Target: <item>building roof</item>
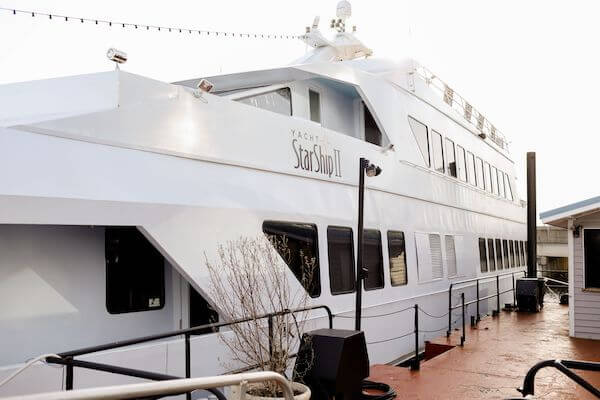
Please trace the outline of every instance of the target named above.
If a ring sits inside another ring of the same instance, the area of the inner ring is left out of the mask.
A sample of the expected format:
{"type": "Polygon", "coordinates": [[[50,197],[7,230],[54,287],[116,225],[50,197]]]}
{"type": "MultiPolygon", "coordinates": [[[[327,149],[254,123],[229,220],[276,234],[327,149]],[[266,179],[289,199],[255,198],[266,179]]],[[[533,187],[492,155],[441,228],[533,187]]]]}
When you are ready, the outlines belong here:
{"type": "Polygon", "coordinates": [[[557,208],[555,209],[540,213],[540,218],[542,222],[551,225],[566,228],[567,226],[567,220],[570,218],[575,218],[597,212],[600,212],[600,196],[591,198],[557,208]]]}

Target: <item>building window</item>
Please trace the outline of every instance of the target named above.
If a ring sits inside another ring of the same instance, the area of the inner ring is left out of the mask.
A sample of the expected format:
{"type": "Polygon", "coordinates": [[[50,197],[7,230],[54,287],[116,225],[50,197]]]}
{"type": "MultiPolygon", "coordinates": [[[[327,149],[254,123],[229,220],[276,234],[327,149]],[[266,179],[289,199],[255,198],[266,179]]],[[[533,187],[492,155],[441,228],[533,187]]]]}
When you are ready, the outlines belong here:
{"type": "Polygon", "coordinates": [[[107,227],[105,231],[106,290],[106,306],[109,313],[114,314],[154,310],[163,308],[165,303],[164,258],[136,227],[107,227]]]}
{"type": "Polygon", "coordinates": [[[484,176],[485,186],[485,190],[489,192],[492,192],[491,181],[491,172],[490,165],[488,162],[484,162],[484,176]]]}
{"type": "Polygon", "coordinates": [[[309,102],[310,120],[317,123],[321,124],[321,110],[320,93],[314,90],[309,89],[309,102]]]}
{"type": "Polygon", "coordinates": [[[477,175],[476,173],[477,179],[477,186],[481,189],[485,190],[484,175],[484,171],[483,162],[481,158],[477,157],[476,160],[476,167],[477,175]]]}
{"type": "Polygon", "coordinates": [[[339,227],[334,227],[330,226],[327,230],[330,285],[331,293],[335,295],[354,292],[355,288],[355,261],[354,256],[353,233],[351,228],[339,227]]]}
{"type": "Polygon", "coordinates": [[[470,152],[467,151],[467,172],[468,182],[472,185],[476,186],[477,184],[477,179],[475,173],[475,160],[474,155],[470,152]]]}
{"type": "Polygon", "coordinates": [[[491,166],[491,177],[490,175],[492,192],[494,195],[498,195],[499,194],[498,189],[497,172],[497,170],[495,167],[491,166]]]}
{"type": "Polygon", "coordinates": [[[388,231],[387,235],[388,239],[389,267],[390,265],[390,278],[392,286],[399,286],[407,284],[407,271],[406,258],[404,232],[399,231],[388,231]]]}
{"type": "Polygon", "coordinates": [[[243,98],[237,99],[235,101],[284,115],[291,116],[292,114],[291,89],[287,87],[243,98]]]}
{"type": "Polygon", "coordinates": [[[505,187],[506,197],[510,200],[512,201],[513,199],[512,188],[511,190],[510,180],[508,174],[504,174],[505,180],[505,187]]]}
{"type": "Polygon", "coordinates": [[[482,273],[484,273],[488,272],[488,262],[486,246],[486,240],[483,238],[479,238],[479,247],[480,265],[480,269],[482,273]]]}
{"type": "Polygon", "coordinates": [[[496,254],[494,250],[494,240],[492,239],[487,239],[488,249],[489,270],[494,272],[497,268],[496,263],[496,254]]]}
{"type": "Polygon", "coordinates": [[[431,267],[432,279],[437,279],[443,277],[443,265],[441,245],[441,239],[439,234],[429,234],[430,253],[431,261],[431,267]]]}
{"type": "Polygon", "coordinates": [[[495,239],[495,244],[496,264],[496,269],[499,270],[503,269],[502,254],[502,249],[501,240],[499,239],[495,239]]]}
{"type": "MultiPolygon", "coordinates": [[[[205,299],[202,295],[195,290],[191,285],[188,286],[189,294],[189,326],[192,327],[215,323],[219,322],[219,315],[205,299]]],[[[196,334],[204,334],[218,332],[220,328],[206,328],[196,332],[196,334]]]]}
{"type": "Polygon", "coordinates": [[[444,173],[444,167],[443,144],[443,139],[441,134],[432,129],[432,140],[433,162],[433,167],[437,172],[444,173]]]}
{"type": "Polygon", "coordinates": [[[453,177],[457,177],[457,170],[455,150],[455,146],[453,141],[447,138],[445,139],[446,147],[446,154],[448,169],[448,174],[453,177]]]}
{"type": "Polygon", "coordinates": [[[446,262],[448,274],[449,277],[455,276],[458,274],[457,267],[456,253],[455,246],[455,242],[454,237],[450,235],[446,235],[445,238],[446,262]]]}
{"type": "Polygon", "coordinates": [[[507,240],[502,240],[503,251],[504,267],[506,269],[510,268],[510,263],[508,245],[507,240]]]}
{"type": "Polygon", "coordinates": [[[363,236],[363,266],[367,268],[368,272],[364,282],[364,286],[365,290],[379,289],[384,287],[384,276],[383,267],[382,248],[380,231],[376,230],[365,230],[363,236]]]}
{"type": "Polygon", "coordinates": [[[504,189],[504,173],[498,169],[497,172],[497,179],[498,183],[499,195],[501,197],[506,197],[504,189]]]}
{"type": "Polygon", "coordinates": [[[318,251],[318,238],[317,227],[313,224],[288,222],[270,221],[263,222],[263,232],[267,235],[282,258],[293,273],[296,278],[302,285],[312,298],[318,297],[321,293],[320,273],[318,251]]]}
{"type": "Polygon", "coordinates": [[[585,288],[600,288],[600,229],[584,229],[584,239],[585,281],[585,288]]]}
{"type": "Polygon", "coordinates": [[[412,131],[416,139],[417,143],[427,167],[431,166],[429,146],[427,126],[409,116],[409,123],[412,131]]]}
{"type": "Polygon", "coordinates": [[[467,178],[466,159],[465,150],[459,145],[457,145],[457,157],[458,175],[459,179],[465,182],[467,182],[467,178]]]}

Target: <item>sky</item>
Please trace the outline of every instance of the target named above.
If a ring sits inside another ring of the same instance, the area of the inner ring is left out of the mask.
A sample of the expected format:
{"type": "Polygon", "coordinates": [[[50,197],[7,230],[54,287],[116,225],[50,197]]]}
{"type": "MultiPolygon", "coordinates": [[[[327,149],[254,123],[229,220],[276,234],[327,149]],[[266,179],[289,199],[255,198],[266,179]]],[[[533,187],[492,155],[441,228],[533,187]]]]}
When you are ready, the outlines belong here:
{"type": "MultiPolygon", "coordinates": [[[[600,3],[592,1],[442,0],[352,0],[352,24],[357,26],[357,36],[374,51],[374,57],[394,59],[411,57],[434,72],[483,113],[508,138],[517,173],[517,190],[521,198],[526,198],[525,153],[534,150],[537,155],[537,213],[600,194],[600,185],[593,180],[600,139],[596,118],[600,92],[600,54],[596,47],[600,29],[597,19],[600,3]]],[[[111,70],[114,66],[106,58],[106,49],[115,47],[128,53],[127,71],[168,82],[203,76],[285,65],[304,54],[307,45],[298,40],[246,39],[160,32],[97,26],[93,24],[19,15],[0,10],[0,84],[22,81],[111,70]]],[[[302,34],[316,15],[321,16],[321,30],[330,35],[327,21],[335,16],[337,0],[263,0],[245,1],[223,0],[203,1],[53,0],[0,0],[0,6],[82,17],[167,26],[180,26],[217,31],[302,34]]]]}

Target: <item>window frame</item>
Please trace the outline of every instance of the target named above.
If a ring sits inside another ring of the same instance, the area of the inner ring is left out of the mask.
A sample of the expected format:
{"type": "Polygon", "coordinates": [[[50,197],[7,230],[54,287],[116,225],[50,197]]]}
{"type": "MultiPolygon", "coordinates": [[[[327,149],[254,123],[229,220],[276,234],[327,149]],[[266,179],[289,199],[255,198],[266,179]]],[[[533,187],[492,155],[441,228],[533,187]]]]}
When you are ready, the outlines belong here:
{"type": "Polygon", "coordinates": [[[456,150],[454,141],[447,137],[444,140],[447,161],[446,162],[446,171],[449,176],[454,178],[458,178],[458,174],[456,154],[456,150]],[[452,171],[450,160],[448,154],[448,144],[452,145],[451,149],[451,153],[454,164],[454,170],[452,171]]]}
{"type": "Polygon", "coordinates": [[[495,240],[495,245],[496,265],[496,271],[504,270],[503,253],[502,243],[501,239],[497,238],[493,240],[495,240]]]}
{"type": "Polygon", "coordinates": [[[475,157],[475,162],[476,178],[477,182],[476,186],[481,190],[485,190],[485,174],[483,161],[480,157],[476,156],[475,157]]]}
{"type": "MultiPolygon", "coordinates": [[[[383,256],[383,251],[381,231],[378,229],[364,229],[363,234],[363,267],[365,263],[366,247],[365,234],[370,233],[376,233],[377,237],[378,256],[379,264],[378,274],[380,278],[381,286],[371,286],[373,287],[367,285],[368,280],[368,276],[362,279],[363,283],[363,288],[365,291],[369,291],[381,289],[385,287],[384,265],[383,256]]],[[[372,274],[371,267],[367,265],[368,269],[368,275],[372,274]]]]}
{"type": "Polygon", "coordinates": [[[463,146],[456,144],[457,149],[457,153],[458,155],[462,155],[462,162],[463,163],[459,162],[460,157],[458,156],[456,157],[457,161],[457,175],[459,180],[466,183],[468,182],[468,177],[466,163],[467,163],[466,156],[466,151],[463,146]],[[461,172],[464,173],[464,180],[463,178],[461,172]]]}
{"type": "Polygon", "coordinates": [[[334,296],[352,293],[356,292],[356,262],[354,246],[354,235],[353,230],[351,227],[332,225],[327,226],[327,237],[328,267],[329,281],[330,293],[334,296]],[[352,265],[351,272],[352,284],[352,288],[348,290],[334,291],[332,287],[333,280],[332,279],[331,256],[330,242],[330,238],[329,234],[331,229],[345,230],[350,232],[350,242],[352,265]]]}
{"type": "Polygon", "coordinates": [[[308,101],[309,121],[310,121],[317,124],[322,125],[323,121],[322,116],[323,118],[322,105],[322,94],[320,89],[311,86],[309,87],[308,88],[308,101]],[[313,93],[317,95],[318,99],[318,106],[319,120],[317,121],[313,120],[313,118],[312,111],[313,111],[311,99],[311,93],[313,93]]]}
{"type": "Polygon", "coordinates": [[[489,271],[489,263],[487,247],[487,240],[484,238],[479,237],[478,241],[479,253],[480,268],[480,272],[483,273],[488,273],[489,271]],[[485,271],[484,268],[482,254],[485,259],[485,271]],[[483,243],[483,254],[482,253],[482,241],[483,243]]]}
{"type": "Polygon", "coordinates": [[[408,269],[406,253],[406,237],[403,231],[391,230],[387,230],[386,236],[388,243],[388,260],[390,275],[390,283],[392,287],[405,286],[408,284],[408,269]],[[390,233],[395,234],[401,234],[402,238],[402,243],[404,263],[404,269],[405,267],[404,276],[404,283],[398,284],[394,284],[392,277],[392,264],[391,260],[392,256],[391,246],[390,233]]]}
{"type": "Polygon", "coordinates": [[[468,183],[476,187],[477,185],[477,179],[476,170],[475,157],[473,153],[469,151],[467,151],[467,158],[466,162],[468,166],[467,171],[468,169],[467,180],[468,178],[468,183]]]}
{"type": "Polygon", "coordinates": [[[293,116],[293,109],[292,88],[288,85],[282,85],[281,87],[271,88],[269,90],[261,91],[245,95],[240,97],[232,98],[232,100],[238,103],[242,104],[262,110],[275,113],[280,115],[289,116],[293,116]],[[253,105],[243,101],[244,100],[282,90],[283,89],[288,89],[290,97],[289,104],[289,114],[284,114],[271,110],[253,105]]]}
{"type": "Polygon", "coordinates": [[[508,240],[506,239],[502,239],[502,241],[503,253],[502,253],[504,261],[504,269],[510,269],[511,267],[510,255],[508,245],[508,240]]]}
{"type": "Polygon", "coordinates": [[[493,272],[497,271],[497,260],[494,242],[496,241],[492,238],[488,238],[487,240],[488,254],[488,260],[493,262],[494,263],[490,262],[488,264],[488,268],[489,272],[493,272]],[[491,246],[490,248],[490,244],[491,242],[491,246]],[[493,269],[492,267],[493,264],[493,269]]]}
{"type": "Polygon", "coordinates": [[[490,182],[491,180],[492,191],[491,191],[493,195],[499,196],[499,190],[497,176],[497,171],[498,171],[496,167],[490,164],[491,169],[490,182]]]}
{"type": "Polygon", "coordinates": [[[441,133],[437,132],[435,129],[431,129],[431,133],[430,137],[431,145],[432,161],[432,166],[433,170],[439,173],[445,174],[445,168],[444,145],[444,138],[441,133]],[[441,170],[437,168],[436,157],[437,151],[436,146],[437,140],[434,141],[434,138],[439,138],[439,147],[441,159],[441,170]]]}
{"type": "Polygon", "coordinates": [[[429,127],[414,117],[408,114],[409,123],[409,127],[414,136],[417,143],[417,146],[425,162],[426,167],[429,168],[431,167],[431,147],[430,142],[429,127]],[[425,127],[427,150],[427,158],[425,154],[424,154],[414,129],[412,124],[410,122],[411,120],[425,127]]]}
{"type": "MultiPolygon", "coordinates": [[[[589,281],[590,277],[590,273],[588,271],[588,261],[590,257],[588,255],[588,248],[587,244],[588,236],[588,232],[593,231],[597,232],[598,235],[600,235],[600,228],[592,227],[587,227],[582,229],[582,233],[583,237],[581,241],[582,250],[583,256],[583,291],[597,292],[600,291],[600,272],[597,272],[597,282],[594,283],[589,281]]],[[[589,267],[598,269],[598,264],[589,267]]],[[[599,246],[591,246],[598,249],[595,251],[600,251],[599,246]]]]}

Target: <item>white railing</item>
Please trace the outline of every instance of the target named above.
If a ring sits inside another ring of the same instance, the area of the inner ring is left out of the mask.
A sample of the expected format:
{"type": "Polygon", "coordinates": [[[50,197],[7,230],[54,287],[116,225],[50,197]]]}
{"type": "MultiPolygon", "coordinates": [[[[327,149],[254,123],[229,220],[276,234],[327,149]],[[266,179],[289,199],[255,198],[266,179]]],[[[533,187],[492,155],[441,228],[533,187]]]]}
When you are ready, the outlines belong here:
{"type": "Polygon", "coordinates": [[[170,380],[157,382],[133,384],[54,392],[2,398],[2,400],[75,400],[124,399],[155,396],[175,395],[196,390],[267,381],[275,381],[280,385],[287,400],[293,400],[293,392],[289,381],[280,374],[273,372],[254,372],[241,374],[170,380]]]}
{"type": "Polygon", "coordinates": [[[426,68],[418,64],[415,68],[416,75],[423,80],[426,84],[437,92],[446,104],[450,106],[455,112],[476,129],[480,132],[480,136],[484,137],[489,137],[496,145],[502,149],[507,150],[508,143],[505,136],[501,132],[497,130],[495,126],[489,122],[481,112],[475,108],[461,96],[457,93],[438,77],[426,68]]]}

